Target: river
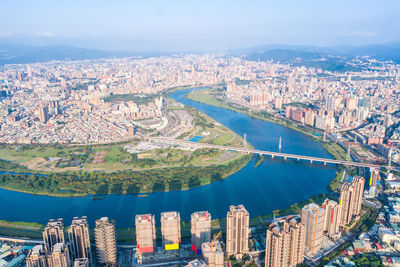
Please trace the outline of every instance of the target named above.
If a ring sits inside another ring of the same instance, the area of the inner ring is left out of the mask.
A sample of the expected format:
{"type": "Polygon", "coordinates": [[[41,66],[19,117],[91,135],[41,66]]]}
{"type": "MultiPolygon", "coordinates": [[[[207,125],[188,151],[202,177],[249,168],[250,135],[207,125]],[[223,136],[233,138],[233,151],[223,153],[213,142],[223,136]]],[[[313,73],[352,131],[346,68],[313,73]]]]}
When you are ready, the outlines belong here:
{"type": "MultiPolygon", "coordinates": [[[[0,189],[0,219],[12,221],[22,221],[37,222],[45,224],[50,218],[64,218],[65,225],[69,225],[73,217],[87,215],[92,227],[95,219],[106,216],[116,220],[117,227],[134,227],[134,218],[135,214],[151,213],[156,215],[157,224],[159,224],[160,213],[164,211],[180,211],[182,221],[189,221],[191,213],[195,211],[208,210],[214,218],[225,218],[230,205],[243,204],[249,212],[251,217],[270,213],[274,210],[286,208],[294,203],[303,201],[314,195],[327,192],[327,186],[337,170],[335,166],[318,164],[292,160],[266,159],[255,169],[257,158],[253,157],[245,167],[236,173],[221,181],[184,191],[160,192],[150,194],[146,197],[138,197],[134,195],[109,195],[100,200],[93,200],[92,196],[84,197],[74,197],[64,198],[34,195],[0,189]]],[[[303,134],[279,125],[257,119],[232,111],[195,102],[184,97],[189,90],[172,92],[171,97],[184,104],[196,108],[232,130],[242,136],[246,133],[247,141],[257,149],[278,151],[279,137],[282,137],[282,152],[312,156],[332,158],[319,144],[303,134]]]]}

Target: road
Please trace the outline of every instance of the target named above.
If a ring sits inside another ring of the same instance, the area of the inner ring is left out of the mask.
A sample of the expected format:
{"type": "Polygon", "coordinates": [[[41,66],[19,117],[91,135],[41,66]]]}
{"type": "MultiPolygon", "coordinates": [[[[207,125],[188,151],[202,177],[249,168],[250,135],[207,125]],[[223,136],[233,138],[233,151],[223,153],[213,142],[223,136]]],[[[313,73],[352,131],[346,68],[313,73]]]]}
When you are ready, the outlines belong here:
{"type": "Polygon", "coordinates": [[[206,148],[228,150],[244,153],[251,153],[268,156],[275,157],[279,157],[285,159],[285,160],[289,158],[292,159],[309,161],[311,163],[316,162],[320,162],[324,164],[328,163],[349,166],[364,167],[379,168],[393,168],[386,165],[380,165],[367,163],[333,159],[316,157],[300,155],[285,153],[268,151],[263,150],[259,150],[243,147],[235,147],[195,142],[174,139],[162,137],[142,137],[142,139],[155,142],[177,145],[183,146],[187,146],[195,148],[206,148]]]}

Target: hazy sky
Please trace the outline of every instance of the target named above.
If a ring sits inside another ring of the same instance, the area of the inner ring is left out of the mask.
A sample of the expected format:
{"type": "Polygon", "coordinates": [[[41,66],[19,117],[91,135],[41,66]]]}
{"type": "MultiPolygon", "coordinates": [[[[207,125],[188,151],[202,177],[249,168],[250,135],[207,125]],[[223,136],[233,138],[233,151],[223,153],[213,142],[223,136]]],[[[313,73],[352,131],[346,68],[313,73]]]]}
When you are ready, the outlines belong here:
{"type": "Polygon", "coordinates": [[[317,45],[364,44],[400,41],[400,0],[394,0],[316,0],[270,1],[200,0],[196,1],[186,0],[179,1],[171,0],[154,1],[148,0],[137,1],[133,0],[67,0],[0,0],[0,41],[40,44],[63,44],[112,49],[145,50],[203,51],[210,50],[225,50],[265,44],[310,44],[317,45]]]}

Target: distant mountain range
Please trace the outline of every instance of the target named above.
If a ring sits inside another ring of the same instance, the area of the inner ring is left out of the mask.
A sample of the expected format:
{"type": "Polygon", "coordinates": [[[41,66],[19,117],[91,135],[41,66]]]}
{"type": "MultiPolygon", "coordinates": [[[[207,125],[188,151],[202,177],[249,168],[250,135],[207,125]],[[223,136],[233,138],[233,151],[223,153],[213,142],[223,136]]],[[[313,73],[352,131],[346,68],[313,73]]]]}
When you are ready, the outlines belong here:
{"type": "Polygon", "coordinates": [[[247,59],[257,61],[269,61],[271,60],[285,64],[290,64],[294,66],[301,66],[321,68],[321,69],[340,72],[361,70],[363,67],[349,64],[351,60],[357,57],[370,57],[379,60],[389,61],[391,60],[397,63],[400,63],[400,43],[389,43],[385,44],[381,44],[360,46],[337,46],[327,47],[305,46],[279,45],[272,45],[260,46],[241,50],[234,52],[235,55],[244,57],[247,59]]]}
{"type": "Polygon", "coordinates": [[[165,52],[158,52],[154,51],[142,52],[120,51],[111,51],[95,49],[88,49],[69,46],[58,45],[48,46],[38,46],[14,44],[0,44],[0,65],[9,64],[22,64],[38,62],[43,62],[55,60],[81,60],[88,59],[90,60],[103,58],[126,57],[140,57],[145,58],[147,57],[169,55],[165,52]]]}
{"type": "MultiPolygon", "coordinates": [[[[243,57],[249,60],[260,61],[267,61],[271,60],[278,62],[295,66],[301,66],[321,68],[325,70],[344,72],[345,71],[358,70],[363,69],[359,66],[350,63],[353,58],[367,56],[381,60],[391,60],[400,64],[400,43],[388,43],[382,44],[358,46],[340,46],[322,47],[302,45],[303,46],[289,45],[267,45],[238,50],[230,53],[230,55],[243,57]]],[[[145,52],[123,51],[114,51],[94,49],[90,49],[61,45],[41,46],[14,44],[0,44],[0,65],[9,64],[22,64],[55,60],[78,60],[91,59],[129,57],[142,57],[142,58],[171,55],[174,53],[151,51],[145,52]]]]}

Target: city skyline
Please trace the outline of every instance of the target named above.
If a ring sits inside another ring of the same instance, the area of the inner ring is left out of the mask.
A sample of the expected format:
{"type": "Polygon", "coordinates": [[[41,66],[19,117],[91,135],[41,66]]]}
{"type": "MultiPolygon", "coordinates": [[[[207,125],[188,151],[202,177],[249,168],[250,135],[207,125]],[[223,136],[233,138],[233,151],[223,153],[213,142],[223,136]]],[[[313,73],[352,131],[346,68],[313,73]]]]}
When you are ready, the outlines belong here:
{"type": "Polygon", "coordinates": [[[211,267],[400,266],[400,26],[399,22],[400,2],[394,0],[380,1],[364,0],[344,1],[295,0],[279,1],[207,0],[201,1],[155,0],[19,1],[3,0],[0,6],[0,192],[0,267],[139,267],[144,266],[211,267]]]}

